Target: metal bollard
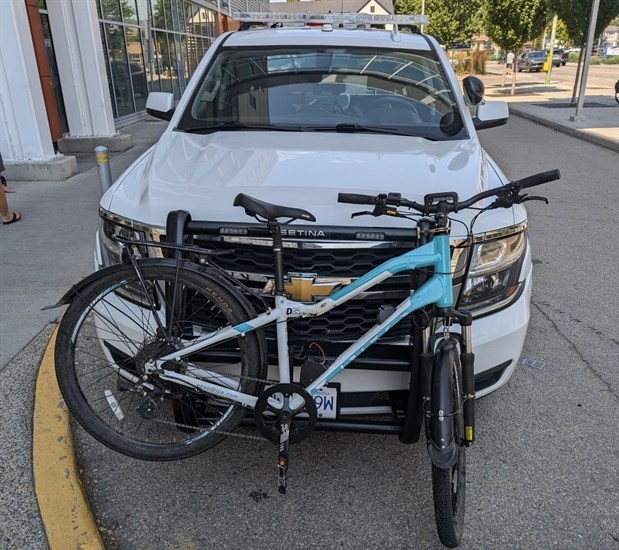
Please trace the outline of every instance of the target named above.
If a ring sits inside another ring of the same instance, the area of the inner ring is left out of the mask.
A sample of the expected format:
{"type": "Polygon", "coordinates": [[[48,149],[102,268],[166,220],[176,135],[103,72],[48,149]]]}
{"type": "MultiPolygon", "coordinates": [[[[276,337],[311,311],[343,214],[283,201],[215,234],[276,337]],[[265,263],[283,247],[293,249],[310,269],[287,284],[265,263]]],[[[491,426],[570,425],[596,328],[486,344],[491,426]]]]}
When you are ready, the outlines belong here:
{"type": "Polygon", "coordinates": [[[97,146],[95,149],[95,153],[99,177],[100,188],[102,196],[112,185],[112,178],[109,160],[108,149],[104,146],[97,146]]]}

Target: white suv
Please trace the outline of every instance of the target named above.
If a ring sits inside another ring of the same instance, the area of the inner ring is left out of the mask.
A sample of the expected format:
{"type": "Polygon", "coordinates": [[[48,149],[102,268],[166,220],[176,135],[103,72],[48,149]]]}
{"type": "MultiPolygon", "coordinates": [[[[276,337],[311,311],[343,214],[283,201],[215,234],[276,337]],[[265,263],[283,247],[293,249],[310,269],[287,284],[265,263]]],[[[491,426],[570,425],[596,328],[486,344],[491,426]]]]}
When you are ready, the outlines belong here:
{"type": "MultiPolygon", "coordinates": [[[[149,113],[171,121],[157,144],[134,163],[102,198],[96,257],[99,268],[121,261],[117,244],[109,236],[119,233],[148,240],[165,239],[167,212],[180,209],[189,211],[193,220],[205,220],[195,240],[212,249],[234,251],[218,257],[219,264],[261,295],[269,295],[273,269],[270,242],[262,224],[252,223],[241,209],[231,206],[240,191],[267,202],[310,210],[317,218],[316,224],[296,223],[286,226],[285,270],[288,274],[288,290],[294,298],[309,301],[325,295],[337,284],[347,284],[373,267],[415,245],[414,223],[399,219],[351,217],[355,207],[337,204],[338,192],[369,194],[396,192],[421,203],[426,193],[455,190],[463,199],[507,180],[479,143],[475,130],[507,122],[507,104],[482,101],[483,85],[473,77],[465,81],[466,98],[441,48],[433,38],[414,31],[349,28],[328,21],[322,26],[251,29],[224,34],[210,47],[176,108],[171,94],[150,94],[147,105],[149,113]]],[[[474,316],[477,396],[482,396],[502,386],[510,377],[521,353],[529,319],[531,263],[525,208],[517,206],[482,213],[468,234],[472,213],[460,213],[453,221],[454,248],[452,266],[456,273],[454,289],[457,307],[470,310],[474,316]]],[[[407,391],[410,377],[409,326],[401,324],[390,331],[338,377],[340,414],[394,411],[407,391]]],[[[380,306],[399,303],[410,290],[410,276],[395,277],[323,317],[293,320],[290,327],[290,354],[296,368],[317,350],[328,359],[375,323],[380,306]]]]}

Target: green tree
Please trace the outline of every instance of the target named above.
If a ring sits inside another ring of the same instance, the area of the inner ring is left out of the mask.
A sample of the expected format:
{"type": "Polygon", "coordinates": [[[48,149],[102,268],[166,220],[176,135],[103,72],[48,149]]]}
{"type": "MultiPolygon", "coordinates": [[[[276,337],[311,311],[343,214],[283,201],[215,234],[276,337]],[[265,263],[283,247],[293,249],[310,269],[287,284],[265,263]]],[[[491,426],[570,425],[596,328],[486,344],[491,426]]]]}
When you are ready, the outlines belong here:
{"type": "MultiPolygon", "coordinates": [[[[587,39],[592,5],[592,0],[548,0],[550,8],[562,19],[566,26],[568,34],[573,41],[580,46],[583,47],[587,39]]],[[[600,0],[597,20],[595,30],[595,38],[599,37],[603,31],[619,14],[619,1],[615,0],[600,0]]]]}
{"type": "MultiPolygon", "coordinates": [[[[480,32],[481,26],[481,0],[425,0],[425,14],[429,16],[429,24],[424,26],[424,31],[433,36],[441,43],[449,47],[458,42],[469,43],[472,37],[480,32]]],[[[394,13],[399,14],[421,14],[422,0],[394,0],[394,13]]]]}
{"type": "Polygon", "coordinates": [[[484,27],[487,34],[502,49],[517,52],[521,49],[524,43],[540,35],[548,20],[548,6],[546,0],[483,0],[484,27]]]}
{"type": "Polygon", "coordinates": [[[557,24],[556,33],[556,40],[562,45],[567,45],[571,43],[571,38],[568,31],[567,27],[563,21],[559,19],[557,24]]]}

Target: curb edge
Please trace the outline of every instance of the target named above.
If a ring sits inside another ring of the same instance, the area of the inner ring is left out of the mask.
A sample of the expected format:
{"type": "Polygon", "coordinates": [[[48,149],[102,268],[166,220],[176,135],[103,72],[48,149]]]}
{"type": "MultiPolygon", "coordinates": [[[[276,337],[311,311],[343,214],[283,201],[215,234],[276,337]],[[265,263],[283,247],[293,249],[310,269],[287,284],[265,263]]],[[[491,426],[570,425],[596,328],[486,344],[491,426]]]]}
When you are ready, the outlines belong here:
{"type": "Polygon", "coordinates": [[[104,550],[104,546],[84,493],[75,460],[68,410],[61,396],[57,383],[54,370],[54,348],[58,326],[51,335],[41,362],[35,388],[33,423],[33,468],[35,493],[51,550],[71,548],[104,550]]]}

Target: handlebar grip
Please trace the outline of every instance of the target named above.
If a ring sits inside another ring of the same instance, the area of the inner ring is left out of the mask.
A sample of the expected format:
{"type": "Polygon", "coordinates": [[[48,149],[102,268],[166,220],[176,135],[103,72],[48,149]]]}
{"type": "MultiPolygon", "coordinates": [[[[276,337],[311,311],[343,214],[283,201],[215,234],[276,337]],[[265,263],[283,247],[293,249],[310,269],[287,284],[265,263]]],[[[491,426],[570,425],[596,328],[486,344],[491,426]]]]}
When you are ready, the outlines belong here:
{"type": "Polygon", "coordinates": [[[540,173],[512,182],[513,187],[516,187],[520,189],[523,189],[539,185],[560,179],[560,173],[558,169],[552,170],[540,173]]]}
{"type": "Polygon", "coordinates": [[[357,204],[364,205],[376,205],[376,197],[372,196],[359,194],[339,193],[338,196],[338,202],[341,203],[357,204]]]}

